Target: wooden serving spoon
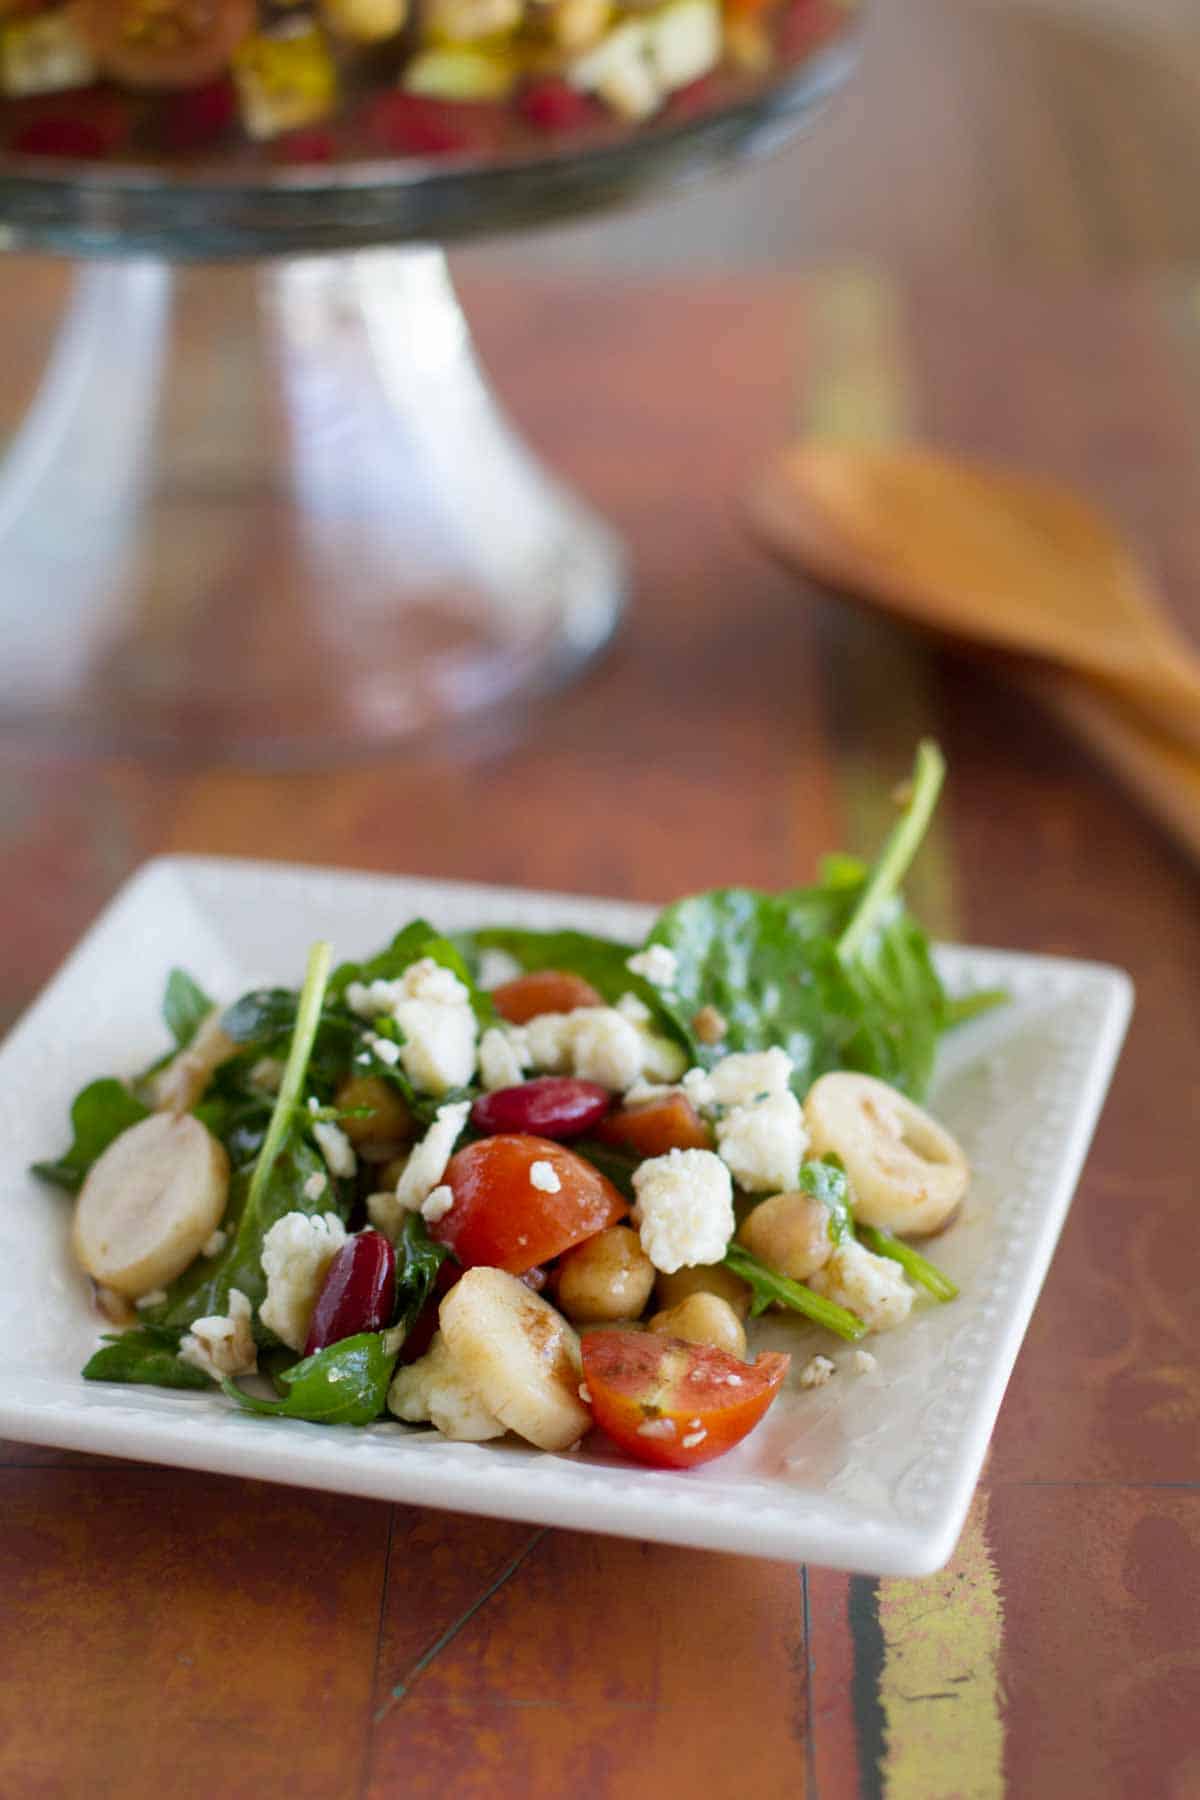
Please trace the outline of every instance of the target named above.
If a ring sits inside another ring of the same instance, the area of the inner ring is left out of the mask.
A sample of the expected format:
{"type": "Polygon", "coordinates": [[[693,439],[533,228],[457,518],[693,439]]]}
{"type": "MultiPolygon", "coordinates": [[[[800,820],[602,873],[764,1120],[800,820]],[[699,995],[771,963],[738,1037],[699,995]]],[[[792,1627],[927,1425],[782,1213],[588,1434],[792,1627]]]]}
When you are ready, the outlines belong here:
{"type": "Polygon", "coordinates": [[[970,464],[912,447],[861,446],[816,440],[790,447],[771,463],[748,497],[751,526],[773,552],[831,586],[855,594],[926,628],[1020,655],[1045,659],[1098,681],[1141,715],[1154,732],[1200,753],[1200,659],[1179,634],[1131,552],[1099,513],[1078,497],[1041,479],[970,464]]]}

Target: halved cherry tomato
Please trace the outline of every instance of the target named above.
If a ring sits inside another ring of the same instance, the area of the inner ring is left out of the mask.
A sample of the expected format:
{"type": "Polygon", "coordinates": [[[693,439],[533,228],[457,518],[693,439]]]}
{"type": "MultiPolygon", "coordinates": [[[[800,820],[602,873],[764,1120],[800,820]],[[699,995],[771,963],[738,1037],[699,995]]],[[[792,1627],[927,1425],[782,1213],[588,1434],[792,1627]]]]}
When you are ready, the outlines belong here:
{"type": "Polygon", "coordinates": [[[442,1180],[453,1190],[454,1203],[432,1229],[433,1235],[448,1245],[462,1264],[493,1266],[518,1276],[613,1224],[626,1214],[629,1206],[615,1187],[594,1167],[557,1142],[524,1134],[506,1134],[483,1139],[462,1149],[451,1158],[442,1180]],[[545,1163],[559,1185],[554,1192],[536,1184],[531,1176],[535,1163],[545,1163]]]}
{"type": "Polygon", "coordinates": [[[255,24],[255,0],[76,0],[76,15],[100,71],[128,86],[150,89],[188,89],[215,79],[226,70],[234,50],[255,24]]]}
{"type": "Polygon", "coordinates": [[[680,1092],[618,1109],[596,1126],[594,1135],[601,1141],[632,1152],[640,1158],[650,1158],[666,1154],[672,1149],[712,1149],[711,1133],[690,1101],[680,1092]]]}
{"type": "Polygon", "coordinates": [[[492,992],[491,998],[498,1014],[508,1022],[520,1025],[541,1014],[570,1012],[582,1007],[594,1007],[604,1005],[602,996],[583,978],[568,971],[546,969],[528,973],[501,985],[492,992]]]}
{"type": "Polygon", "coordinates": [[[642,1332],[585,1333],[582,1340],[583,1373],[595,1421],[631,1457],[658,1467],[691,1468],[720,1456],[745,1438],[765,1413],[782,1384],[791,1359],[786,1355],[763,1351],[751,1365],[723,1351],[642,1332]]]}

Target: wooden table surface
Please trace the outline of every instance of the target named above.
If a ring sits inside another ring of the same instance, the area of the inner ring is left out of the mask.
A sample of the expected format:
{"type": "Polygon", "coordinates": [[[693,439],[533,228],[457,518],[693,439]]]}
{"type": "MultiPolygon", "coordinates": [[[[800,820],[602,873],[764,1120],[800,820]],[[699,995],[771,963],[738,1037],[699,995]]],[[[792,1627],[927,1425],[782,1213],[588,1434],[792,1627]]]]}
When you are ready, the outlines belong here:
{"type": "Polygon", "coordinates": [[[925,1582],[874,1579],[486,1521],[25,1447],[0,1445],[0,1795],[29,1796],[663,1796],[988,1800],[998,1794],[1185,1799],[1200,1792],[1200,1531],[1196,1164],[1200,1118],[1200,913],[1196,873],[1091,760],[995,675],[842,611],[771,567],[742,535],[735,500],[760,458],[798,425],[929,436],[1080,479],[1122,519],[1160,572],[1182,620],[1200,632],[1200,285],[1183,282],[1035,291],[931,274],[902,282],[859,271],[645,288],[556,283],[476,287],[466,296],[500,386],[531,435],[627,532],[637,557],[637,598],[620,647],[582,684],[532,715],[511,743],[465,760],[414,760],[287,777],[61,761],[12,743],[0,750],[0,1023],[16,1016],[98,908],[144,856],[167,850],[245,853],[652,899],[728,880],[778,886],[807,877],[826,848],[872,844],[918,731],[936,731],[951,761],[949,797],[911,891],[933,928],[974,941],[1112,960],[1134,973],[1139,1007],[1087,1170],[1006,1400],[971,1517],[949,1569],[925,1582]]]}

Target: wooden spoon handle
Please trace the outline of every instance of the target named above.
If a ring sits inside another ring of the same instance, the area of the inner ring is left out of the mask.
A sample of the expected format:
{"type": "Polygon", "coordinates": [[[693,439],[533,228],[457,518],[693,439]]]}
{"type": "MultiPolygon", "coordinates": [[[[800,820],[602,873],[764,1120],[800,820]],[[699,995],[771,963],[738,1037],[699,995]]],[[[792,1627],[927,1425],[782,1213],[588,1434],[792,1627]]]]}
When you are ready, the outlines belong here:
{"type": "Polygon", "coordinates": [[[1086,678],[1053,668],[1022,663],[1011,670],[1022,687],[1050,711],[1065,721],[1120,774],[1149,810],[1195,858],[1200,859],[1200,756],[1189,751],[1175,736],[1154,731],[1147,725],[1145,711],[1128,705],[1086,678]]]}

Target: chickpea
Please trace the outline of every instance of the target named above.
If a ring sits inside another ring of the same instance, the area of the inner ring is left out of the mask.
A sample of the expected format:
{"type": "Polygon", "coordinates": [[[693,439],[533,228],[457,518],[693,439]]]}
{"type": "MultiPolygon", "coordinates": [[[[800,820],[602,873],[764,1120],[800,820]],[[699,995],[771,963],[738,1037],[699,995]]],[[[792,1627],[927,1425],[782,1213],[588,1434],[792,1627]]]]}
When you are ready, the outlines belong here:
{"type": "Polygon", "coordinates": [[[750,1311],[751,1291],[747,1283],[721,1264],[686,1266],[670,1274],[658,1273],[654,1295],[661,1309],[672,1309],[693,1294],[707,1294],[716,1296],[731,1306],[738,1318],[744,1321],[750,1311]]]}
{"type": "Polygon", "coordinates": [[[829,1231],[829,1214],[823,1202],[805,1193],[779,1193],[755,1206],[739,1228],[737,1238],[743,1246],[774,1271],[798,1281],[805,1281],[828,1261],[833,1249],[829,1231]]]}
{"type": "Polygon", "coordinates": [[[621,1225],[605,1229],[564,1254],[557,1273],[557,1297],[559,1306],[569,1319],[579,1324],[636,1318],[640,1315],[653,1289],[655,1270],[640,1244],[636,1231],[621,1225]]]}
{"type": "Polygon", "coordinates": [[[352,1075],[342,1082],[336,1092],[336,1103],[340,1111],[352,1114],[368,1109],[362,1116],[347,1116],[339,1120],[342,1129],[353,1144],[359,1146],[383,1142],[392,1144],[408,1140],[412,1136],[413,1124],[408,1107],[400,1093],[379,1075],[352,1075]]]}
{"type": "Polygon", "coordinates": [[[744,1360],[747,1346],[743,1326],[732,1306],[714,1294],[696,1291],[689,1295],[673,1308],[657,1313],[648,1323],[651,1331],[722,1350],[744,1360]]]}

